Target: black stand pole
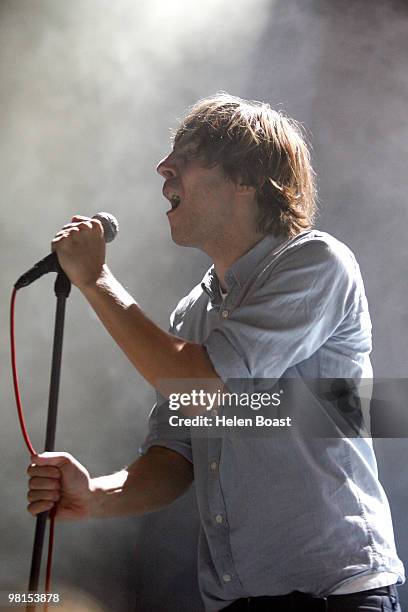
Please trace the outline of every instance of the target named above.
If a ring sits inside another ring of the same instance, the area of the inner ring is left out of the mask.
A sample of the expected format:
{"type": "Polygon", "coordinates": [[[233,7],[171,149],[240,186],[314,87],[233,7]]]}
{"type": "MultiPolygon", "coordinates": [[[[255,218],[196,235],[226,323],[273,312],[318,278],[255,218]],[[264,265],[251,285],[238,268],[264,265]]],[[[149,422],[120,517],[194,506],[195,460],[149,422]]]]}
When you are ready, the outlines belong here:
{"type": "MultiPolygon", "coordinates": [[[[70,295],[71,284],[64,272],[60,272],[57,276],[54,289],[57,299],[54,338],[49,396],[48,412],[46,430],[45,451],[53,451],[55,447],[55,438],[59,389],[64,325],[66,299],[70,295]]],[[[36,524],[29,585],[29,591],[34,592],[38,591],[38,587],[41,564],[42,553],[46,524],[49,512],[47,511],[38,515],[36,524]]],[[[35,610],[35,606],[31,606],[26,609],[29,611],[35,610]]]]}

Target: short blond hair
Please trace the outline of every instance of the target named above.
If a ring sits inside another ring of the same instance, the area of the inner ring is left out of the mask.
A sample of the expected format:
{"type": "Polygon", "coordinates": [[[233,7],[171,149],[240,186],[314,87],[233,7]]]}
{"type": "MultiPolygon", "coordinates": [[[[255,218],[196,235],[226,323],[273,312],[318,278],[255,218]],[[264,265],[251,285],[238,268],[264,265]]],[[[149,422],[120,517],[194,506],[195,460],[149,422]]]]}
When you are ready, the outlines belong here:
{"type": "Polygon", "coordinates": [[[198,155],[207,166],[220,164],[225,174],[230,180],[255,187],[258,206],[257,227],[260,232],[291,237],[312,226],[316,211],[316,199],[315,176],[310,159],[310,152],[299,124],[279,111],[274,110],[266,103],[246,100],[224,93],[200,100],[191,107],[175,133],[174,145],[185,135],[197,143],[198,155]]]}

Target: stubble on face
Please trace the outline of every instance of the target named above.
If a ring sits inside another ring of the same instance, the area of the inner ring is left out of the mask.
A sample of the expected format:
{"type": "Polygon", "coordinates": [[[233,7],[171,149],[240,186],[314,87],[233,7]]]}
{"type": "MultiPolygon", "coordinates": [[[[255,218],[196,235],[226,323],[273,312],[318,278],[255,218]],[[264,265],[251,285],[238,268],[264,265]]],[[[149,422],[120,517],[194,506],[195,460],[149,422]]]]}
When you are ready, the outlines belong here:
{"type": "Polygon", "coordinates": [[[183,195],[182,203],[171,221],[172,237],[177,244],[199,248],[211,256],[214,248],[220,249],[227,239],[232,221],[233,205],[233,185],[225,175],[221,167],[217,166],[210,168],[205,167],[197,160],[193,160],[190,165],[189,169],[181,179],[183,195]]]}

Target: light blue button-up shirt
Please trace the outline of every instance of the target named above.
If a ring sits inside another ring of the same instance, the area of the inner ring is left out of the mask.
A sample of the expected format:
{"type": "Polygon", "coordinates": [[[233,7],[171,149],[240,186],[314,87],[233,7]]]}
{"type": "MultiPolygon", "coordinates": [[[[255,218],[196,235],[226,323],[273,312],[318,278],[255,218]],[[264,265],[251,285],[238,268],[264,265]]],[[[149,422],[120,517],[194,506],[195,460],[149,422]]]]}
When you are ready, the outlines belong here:
{"type": "MultiPolygon", "coordinates": [[[[160,395],[150,418],[150,432],[141,450],[145,452],[150,446],[161,445],[177,451],[193,463],[201,527],[199,547],[199,582],[206,610],[220,610],[236,599],[253,596],[280,595],[296,590],[324,596],[362,576],[380,572],[391,572],[399,582],[405,580],[403,567],[396,553],[388,501],[379,482],[375,458],[370,437],[314,436],[301,427],[281,435],[242,435],[235,429],[221,428],[216,435],[166,435],[162,426],[168,417],[168,403],[160,395]]],[[[279,380],[296,380],[298,385],[288,408],[294,422],[307,422],[312,411],[332,426],[336,421],[332,405],[310,390],[309,381],[325,379],[371,380],[371,324],[362,280],[357,262],[349,249],[327,233],[311,230],[288,240],[268,236],[232,265],[225,277],[228,293],[223,300],[214,268],[210,268],[203,280],[178,305],[171,317],[171,332],[178,336],[204,345],[216,371],[230,390],[266,389],[279,380]]]]}

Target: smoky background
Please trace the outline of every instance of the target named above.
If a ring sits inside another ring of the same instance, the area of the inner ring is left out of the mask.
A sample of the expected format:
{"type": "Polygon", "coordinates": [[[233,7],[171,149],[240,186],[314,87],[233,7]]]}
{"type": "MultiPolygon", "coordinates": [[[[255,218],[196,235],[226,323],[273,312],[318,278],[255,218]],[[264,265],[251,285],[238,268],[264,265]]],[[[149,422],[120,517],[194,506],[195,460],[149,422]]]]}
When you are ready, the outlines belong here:
{"type": "MultiPolygon", "coordinates": [[[[312,144],[322,210],[317,225],[347,243],[355,253],[362,269],[373,322],[374,341],[373,362],[376,377],[401,378],[407,377],[407,228],[408,78],[408,9],[405,1],[372,1],[262,0],[131,1],[83,0],[0,0],[0,148],[2,292],[1,325],[1,464],[0,589],[26,589],[35,522],[25,511],[27,453],[19,430],[12,392],[8,345],[8,302],[12,285],[22,272],[47,253],[52,236],[75,213],[91,215],[100,210],[111,211],[121,222],[119,238],[108,247],[108,264],[146,312],[165,329],[174,305],[203,275],[209,262],[202,253],[177,247],[171,242],[156,164],[170,147],[170,130],[188,105],[221,89],[243,97],[268,101],[303,123],[312,144]]],[[[197,516],[193,491],[167,510],[141,518],[58,524],[54,566],[54,584],[81,591],[96,600],[104,610],[149,612],[202,610],[196,581],[197,516]]],[[[155,395],[114,345],[78,291],[73,289],[67,309],[56,448],[73,453],[95,475],[115,471],[134,460],[147,428],[147,417],[155,395]]],[[[18,293],[16,323],[18,365],[26,417],[34,446],[43,448],[55,303],[52,274],[18,293]]],[[[407,439],[375,440],[380,473],[392,509],[398,553],[407,562],[407,439]]],[[[407,589],[400,588],[402,603],[408,605],[407,589]]]]}

